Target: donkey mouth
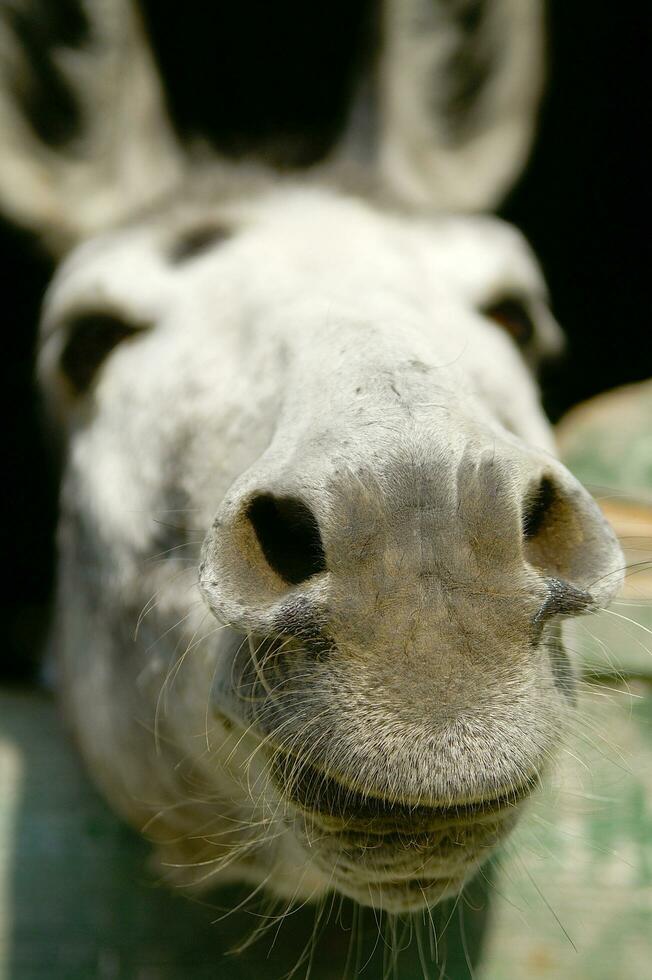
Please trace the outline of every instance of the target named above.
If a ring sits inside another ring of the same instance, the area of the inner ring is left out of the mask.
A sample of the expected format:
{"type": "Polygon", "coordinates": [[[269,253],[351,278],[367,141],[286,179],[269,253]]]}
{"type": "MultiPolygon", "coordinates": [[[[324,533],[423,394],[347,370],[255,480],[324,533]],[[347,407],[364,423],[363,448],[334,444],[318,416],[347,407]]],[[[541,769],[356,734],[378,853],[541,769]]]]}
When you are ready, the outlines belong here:
{"type": "Polygon", "coordinates": [[[275,752],[272,764],[274,778],[283,794],[315,829],[327,835],[334,834],[352,844],[374,842],[385,845],[413,842],[418,845],[455,828],[460,831],[487,824],[487,829],[504,821],[508,823],[518,807],[537,787],[539,780],[537,773],[518,783],[472,799],[461,798],[456,802],[427,803],[388,797],[367,792],[349,784],[341,777],[286,754],[275,752]]]}
{"type": "Polygon", "coordinates": [[[308,808],[294,798],[292,827],[313,863],[321,870],[331,886],[360,904],[396,913],[406,913],[432,906],[460,893],[466,883],[513,828],[518,815],[518,804],[529,794],[529,787],[487,800],[453,806],[414,806],[365,796],[365,811],[344,811],[326,806],[308,808]]]}
{"type": "Polygon", "coordinates": [[[348,783],[341,777],[277,750],[272,757],[272,776],[289,805],[285,818],[315,864],[332,886],[358,903],[398,913],[424,909],[457,894],[514,826],[520,806],[538,784],[538,774],[514,785],[468,799],[436,803],[374,795],[348,783]]]}

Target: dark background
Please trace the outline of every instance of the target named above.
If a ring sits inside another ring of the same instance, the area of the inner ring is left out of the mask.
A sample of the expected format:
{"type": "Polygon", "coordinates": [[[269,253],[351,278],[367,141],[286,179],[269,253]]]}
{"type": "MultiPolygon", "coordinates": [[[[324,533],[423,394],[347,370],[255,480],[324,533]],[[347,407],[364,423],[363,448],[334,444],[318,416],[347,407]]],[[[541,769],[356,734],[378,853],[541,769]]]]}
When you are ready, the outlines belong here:
{"type": "MultiPolygon", "coordinates": [[[[649,0],[549,0],[549,80],[536,143],[527,170],[501,212],[530,238],[546,273],[556,313],[570,340],[566,360],[549,370],[543,380],[546,405],[554,420],[572,404],[608,388],[652,375],[652,343],[650,339],[650,143],[650,62],[652,54],[652,14],[649,0]]],[[[368,61],[377,32],[374,0],[332,0],[328,3],[257,0],[206,3],[201,0],[141,0],[160,65],[177,81],[167,92],[170,111],[180,132],[202,132],[230,154],[285,147],[288,163],[307,165],[326,151],[343,118],[351,82],[368,61]],[[224,91],[237,92],[237,99],[219,99],[224,91]],[[183,8],[183,32],[179,26],[179,9],[183,8]]],[[[0,223],[0,268],[2,277],[5,354],[1,389],[6,402],[5,476],[3,480],[4,582],[0,595],[6,636],[0,656],[0,676],[22,681],[33,675],[44,632],[52,583],[57,474],[41,424],[32,380],[35,328],[41,298],[51,272],[51,262],[27,234],[0,223]]],[[[72,0],[47,0],[58,5],[58,29],[84,33],[72,0]]],[[[64,132],[75,109],[62,99],[52,114],[43,101],[37,107],[46,128],[51,120],[64,132]]]]}

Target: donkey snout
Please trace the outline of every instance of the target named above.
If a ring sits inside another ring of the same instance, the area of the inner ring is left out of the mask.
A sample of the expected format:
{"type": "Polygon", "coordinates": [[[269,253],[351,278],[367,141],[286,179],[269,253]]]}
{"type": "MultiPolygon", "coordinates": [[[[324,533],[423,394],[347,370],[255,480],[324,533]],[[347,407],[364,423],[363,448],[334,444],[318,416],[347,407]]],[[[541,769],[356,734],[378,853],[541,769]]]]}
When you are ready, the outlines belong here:
{"type": "Polygon", "coordinates": [[[479,609],[494,594],[502,615],[512,616],[505,597],[513,597],[514,618],[522,618],[524,611],[536,628],[553,616],[574,616],[604,605],[620,585],[621,552],[615,537],[592,498],[559,462],[509,447],[498,460],[494,446],[474,453],[465,448],[456,465],[388,465],[380,472],[351,474],[347,467],[334,467],[329,474],[284,474],[285,479],[264,479],[255,471],[227,496],[205,541],[200,578],[204,595],[220,620],[247,631],[275,631],[285,610],[301,605],[322,620],[360,613],[366,621],[395,616],[398,624],[434,603],[443,588],[464,593],[467,611],[475,593],[479,609]]]}
{"type": "Polygon", "coordinates": [[[538,775],[557,737],[573,695],[572,669],[557,641],[554,619],[582,614],[608,601],[619,581],[622,561],[617,541],[591,497],[555,458],[511,443],[503,445],[463,445],[456,458],[404,452],[373,456],[367,470],[337,461],[312,469],[302,454],[303,474],[287,466],[281,474],[256,465],[228,493],[204,544],[201,583],[203,594],[218,620],[234,629],[233,643],[223,648],[215,691],[216,703],[265,735],[268,746],[290,743],[301,758],[346,784],[383,797],[440,804],[494,796],[526,774],[538,775]],[[360,772],[367,773],[369,786],[360,783],[360,772]]]}

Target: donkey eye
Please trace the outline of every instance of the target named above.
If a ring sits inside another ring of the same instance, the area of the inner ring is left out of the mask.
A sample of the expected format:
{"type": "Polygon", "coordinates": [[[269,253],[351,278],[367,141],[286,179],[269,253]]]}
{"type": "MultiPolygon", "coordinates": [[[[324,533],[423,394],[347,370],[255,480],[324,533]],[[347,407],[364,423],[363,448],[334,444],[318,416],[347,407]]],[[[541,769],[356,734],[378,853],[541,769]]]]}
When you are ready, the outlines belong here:
{"type": "Polygon", "coordinates": [[[490,304],[482,309],[482,313],[499,325],[509,334],[520,348],[525,348],[532,341],[535,331],[534,323],[525,303],[520,298],[508,296],[490,304]]]}
{"type": "Polygon", "coordinates": [[[77,394],[83,394],[89,389],[101,365],[113,349],[122,342],[142,332],[142,327],[131,323],[115,315],[104,313],[88,313],[75,318],[68,326],[67,337],[60,359],[61,370],[77,394]]]}

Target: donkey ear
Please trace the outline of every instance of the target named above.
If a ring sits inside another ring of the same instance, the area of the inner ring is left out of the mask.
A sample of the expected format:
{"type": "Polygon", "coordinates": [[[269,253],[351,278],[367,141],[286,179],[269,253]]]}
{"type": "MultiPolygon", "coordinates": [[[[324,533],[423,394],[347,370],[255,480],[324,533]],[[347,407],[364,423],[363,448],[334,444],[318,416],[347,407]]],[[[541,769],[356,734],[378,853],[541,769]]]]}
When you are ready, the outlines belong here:
{"type": "Polygon", "coordinates": [[[167,121],[156,73],[132,4],[125,0],[101,3],[84,0],[14,0],[0,5],[0,209],[8,219],[41,234],[54,251],[64,250],[81,237],[102,229],[166,190],[178,177],[183,162],[167,121]]]}
{"type": "MultiPolygon", "coordinates": [[[[493,210],[509,189],[524,165],[532,139],[543,78],[543,16],[541,0],[385,0],[382,49],[378,65],[373,103],[375,156],[381,182],[404,202],[448,210],[493,210]]],[[[371,113],[358,105],[353,112],[370,118],[371,113]]]]}

